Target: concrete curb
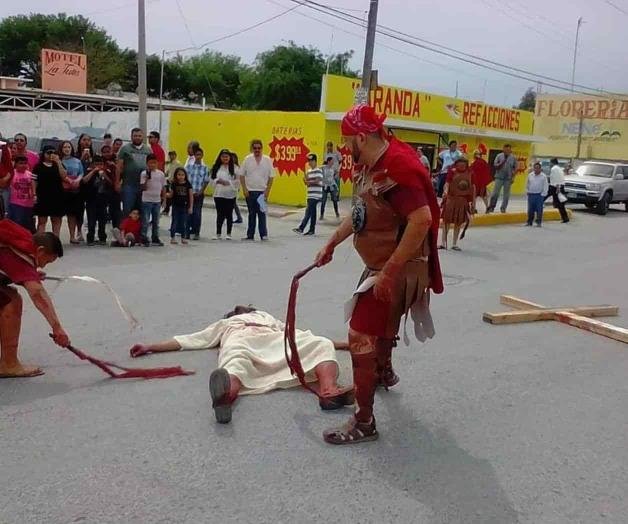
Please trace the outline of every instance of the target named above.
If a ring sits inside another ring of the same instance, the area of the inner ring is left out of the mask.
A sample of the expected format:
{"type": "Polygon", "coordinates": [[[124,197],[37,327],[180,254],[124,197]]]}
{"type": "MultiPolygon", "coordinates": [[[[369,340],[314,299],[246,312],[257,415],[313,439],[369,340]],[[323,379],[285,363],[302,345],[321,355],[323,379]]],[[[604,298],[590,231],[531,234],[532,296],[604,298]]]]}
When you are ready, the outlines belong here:
{"type": "MultiPolygon", "coordinates": [[[[516,212],[514,213],[494,213],[486,215],[475,215],[471,221],[470,226],[480,227],[501,225],[516,224],[522,224],[526,222],[528,217],[526,212],[516,212]]],[[[559,211],[554,209],[544,211],[543,216],[543,221],[560,221],[561,219],[559,211]]],[[[570,220],[573,216],[573,212],[571,210],[567,210],[570,220]]]]}

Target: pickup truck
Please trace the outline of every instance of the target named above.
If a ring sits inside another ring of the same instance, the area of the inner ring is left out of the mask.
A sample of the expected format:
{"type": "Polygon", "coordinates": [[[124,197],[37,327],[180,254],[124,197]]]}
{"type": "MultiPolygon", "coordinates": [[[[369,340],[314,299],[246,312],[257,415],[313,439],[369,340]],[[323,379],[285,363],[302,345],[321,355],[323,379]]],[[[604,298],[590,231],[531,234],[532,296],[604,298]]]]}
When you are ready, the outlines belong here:
{"type": "Polygon", "coordinates": [[[569,203],[582,203],[589,209],[593,209],[600,215],[606,215],[611,203],[623,203],[628,212],[628,164],[596,161],[586,161],[577,168],[575,174],[565,177],[564,191],[569,203]]]}

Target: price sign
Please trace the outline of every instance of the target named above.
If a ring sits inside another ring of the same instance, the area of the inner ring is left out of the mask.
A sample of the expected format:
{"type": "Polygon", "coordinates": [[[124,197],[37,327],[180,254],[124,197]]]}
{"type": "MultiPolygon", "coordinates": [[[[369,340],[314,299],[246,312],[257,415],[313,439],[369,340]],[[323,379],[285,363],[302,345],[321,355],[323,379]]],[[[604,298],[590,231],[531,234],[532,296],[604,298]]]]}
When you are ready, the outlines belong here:
{"type": "Polygon", "coordinates": [[[273,137],[273,141],[269,145],[271,151],[270,156],[273,160],[273,165],[280,174],[287,174],[296,173],[300,170],[304,170],[307,160],[307,156],[310,152],[309,148],[304,143],[304,138],[281,138],[273,137]]]}
{"type": "Polygon", "coordinates": [[[346,146],[338,149],[338,150],[342,157],[339,174],[341,181],[346,182],[351,182],[353,177],[354,163],[352,154],[351,150],[346,146]]]}

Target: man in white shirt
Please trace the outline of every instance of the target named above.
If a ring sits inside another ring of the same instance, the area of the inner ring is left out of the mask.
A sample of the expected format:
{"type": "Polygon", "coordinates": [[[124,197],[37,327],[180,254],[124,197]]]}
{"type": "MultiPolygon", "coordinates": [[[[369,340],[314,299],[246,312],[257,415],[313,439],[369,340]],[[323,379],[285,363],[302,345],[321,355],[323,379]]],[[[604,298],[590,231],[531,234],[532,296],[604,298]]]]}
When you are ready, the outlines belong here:
{"type": "Polygon", "coordinates": [[[562,167],[560,166],[557,158],[552,158],[550,161],[551,168],[550,172],[549,189],[547,197],[552,197],[554,207],[558,209],[560,214],[562,223],[569,223],[569,218],[568,214],[566,211],[564,202],[561,202],[559,195],[562,191],[565,182],[564,171],[562,167]]]}
{"type": "Polygon", "coordinates": [[[263,145],[260,139],[254,139],[251,143],[251,153],[244,160],[242,166],[241,184],[248,208],[248,224],[247,235],[243,240],[253,241],[255,236],[256,224],[259,220],[259,233],[262,241],[268,240],[266,213],[262,209],[260,205],[260,200],[267,201],[273,182],[275,171],[270,157],[262,154],[263,145]]]}
{"type": "Polygon", "coordinates": [[[457,141],[453,140],[449,142],[449,148],[443,151],[439,155],[439,160],[440,168],[438,177],[437,194],[438,198],[442,198],[445,184],[449,168],[453,166],[461,154],[457,146],[457,141]]]}
{"type": "Polygon", "coordinates": [[[542,227],[543,209],[543,204],[548,191],[548,182],[547,178],[543,172],[541,164],[538,162],[534,164],[533,171],[528,174],[526,185],[526,190],[528,198],[528,219],[526,225],[531,227],[536,214],[536,227],[542,227]]]}

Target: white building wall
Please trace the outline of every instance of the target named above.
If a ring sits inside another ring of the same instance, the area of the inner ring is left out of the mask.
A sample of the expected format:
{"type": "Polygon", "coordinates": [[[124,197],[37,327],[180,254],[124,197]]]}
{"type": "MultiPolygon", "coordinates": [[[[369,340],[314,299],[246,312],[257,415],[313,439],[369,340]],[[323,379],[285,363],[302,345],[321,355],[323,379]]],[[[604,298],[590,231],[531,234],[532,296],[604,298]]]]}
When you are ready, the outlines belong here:
{"type": "MultiPolygon", "coordinates": [[[[57,112],[39,111],[33,112],[19,111],[17,112],[0,112],[0,132],[5,139],[12,137],[19,132],[23,133],[30,138],[57,138],[67,140],[76,140],[81,133],[88,133],[94,138],[101,138],[107,132],[111,133],[114,138],[121,138],[125,140],[130,140],[130,130],[138,125],[138,112],[57,112]]],[[[170,113],[165,110],[162,114],[162,123],[161,140],[164,150],[168,148],[170,113]]],[[[148,131],[159,130],[159,111],[149,111],[147,117],[148,131]]]]}

